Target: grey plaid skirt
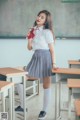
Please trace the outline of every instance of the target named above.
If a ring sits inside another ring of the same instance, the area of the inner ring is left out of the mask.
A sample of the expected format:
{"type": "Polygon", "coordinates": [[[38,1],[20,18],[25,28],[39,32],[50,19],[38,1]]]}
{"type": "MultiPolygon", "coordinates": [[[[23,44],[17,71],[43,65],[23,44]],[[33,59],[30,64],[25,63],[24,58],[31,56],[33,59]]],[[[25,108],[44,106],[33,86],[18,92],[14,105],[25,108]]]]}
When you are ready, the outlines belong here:
{"type": "Polygon", "coordinates": [[[43,78],[46,77],[51,76],[52,62],[51,55],[49,50],[38,49],[37,51],[36,49],[33,55],[31,60],[27,66],[26,69],[28,71],[28,75],[31,77],[39,78],[43,78]]]}

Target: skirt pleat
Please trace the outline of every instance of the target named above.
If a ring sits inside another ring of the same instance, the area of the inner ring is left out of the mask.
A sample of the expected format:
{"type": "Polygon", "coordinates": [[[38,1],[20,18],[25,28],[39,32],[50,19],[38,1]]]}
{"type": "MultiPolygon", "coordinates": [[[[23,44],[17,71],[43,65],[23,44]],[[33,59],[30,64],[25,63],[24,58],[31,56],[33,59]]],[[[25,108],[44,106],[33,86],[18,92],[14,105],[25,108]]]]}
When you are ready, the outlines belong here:
{"type": "Polygon", "coordinates": [[[43,78],[50,76],[51,76],[52,63],[50,51],[48,50],[38,49],[40,50],[35,50],[34,54],[33,55],[31,60],[27,66],[26,70],[28,71],[28,74],[30,77],[43,78]]]}

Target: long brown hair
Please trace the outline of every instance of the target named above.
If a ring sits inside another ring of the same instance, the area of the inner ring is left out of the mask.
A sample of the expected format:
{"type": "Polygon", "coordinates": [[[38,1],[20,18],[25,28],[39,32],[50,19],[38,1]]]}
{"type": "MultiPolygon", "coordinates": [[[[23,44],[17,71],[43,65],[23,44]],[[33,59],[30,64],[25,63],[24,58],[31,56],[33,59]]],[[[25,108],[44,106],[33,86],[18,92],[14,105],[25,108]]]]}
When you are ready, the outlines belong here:
{"type": "MultiPolygon", "coordinates": [[[[44,24],[44,29],[50,29],[53,35],[54,42],[55,42],[55,38],[53,30],[52,19],[52,17],[50,12],[46,10],[43,10],[39,12],[37,16],[38,16],[42,13],[44,13],[46,16],[46,20],[44,24]]],[[[33,27],[34,26],[38,25],[37,24],[35,20],[33,27]]]]}

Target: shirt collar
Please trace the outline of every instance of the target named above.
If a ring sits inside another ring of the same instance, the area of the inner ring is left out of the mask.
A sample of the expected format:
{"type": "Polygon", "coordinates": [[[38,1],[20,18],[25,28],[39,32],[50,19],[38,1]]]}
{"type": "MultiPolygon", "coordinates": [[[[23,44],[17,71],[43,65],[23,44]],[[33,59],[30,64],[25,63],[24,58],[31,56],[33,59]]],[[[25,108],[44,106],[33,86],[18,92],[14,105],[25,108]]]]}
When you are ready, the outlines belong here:
{"type": "Polygon", "coordinates": [[[41,26],[39,27],[35,27],[39,30],[43,30],[43,27],[45,26],[41,26]]]}

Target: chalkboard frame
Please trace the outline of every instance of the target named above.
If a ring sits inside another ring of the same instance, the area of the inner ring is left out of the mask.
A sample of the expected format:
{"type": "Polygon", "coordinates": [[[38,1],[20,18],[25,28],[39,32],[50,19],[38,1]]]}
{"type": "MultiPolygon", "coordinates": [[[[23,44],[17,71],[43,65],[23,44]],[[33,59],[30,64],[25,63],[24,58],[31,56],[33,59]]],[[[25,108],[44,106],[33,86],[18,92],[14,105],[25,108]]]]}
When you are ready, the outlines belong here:
{"type": "MultiPolygon", "coordinates": [[[[34,10],[30,8],[32,8],[33,8],[35,4],[30,1],[30,0],[27,1],[32,3],[30,7],[29,6],[26,1],[26,0],[21,1],[13,2],[12,0],[11,4],[9,1],[4,0],[5,1],[0,3],[3,3],[0,5],[5,5],[5,8],[4,10],[4,7],[1,7],[1,11],[2,17],[3,18],[3,13],[6,15],[4,17],[7,18],[7,13],[9,13],[9,21],[13,20],[16,24],[12,24],[12,21],[10,25],[10,26],[13,25],[18,25],[19,27],[19,24],[21,25],[22,25],[19,30],[23,30],[22,32],[17,29],[14,28],[14,26],[10,27],[11,31],[6,32],[8,28],[8,27],[4,27],[3,29],[3,24],[5,19],[3,19],[1,19],[2,26],[1,30],[2,28],[0,35],[0,40],[3,39],[25,39],[26,37],[27,28],[29,28],[31,24],[32,24],[37,12],[35,11],[40,9],[42,9],[38,7],[41,6],[42,6],[43,3],[43,7],[45,8],[45,2],[46,0],[42,3],[43,2],[40,2],[39,6],[36,6],[36,8],[34,12],[35,15],[33,15],[31,10],[34,10]],[[23,24],[21,24],[20,23],[22,23],[23,20],[23,23],[30,23],[28,24],[24,24],[24,27],[23,24]],[[6,8],[6,14],[5,14],[5,10],[6,8]],[[13,6],[10,5],[14,4],[13,5],[13,6]],[[26,18],[24,17],[27,16],[26,18]],[[13,19],[16,18],[18,19],[13,19]],[[17,3],[19,2],[19,4],[17,3]],[[16,8],[15,6],[16,4],[16,8]],[[20,4],[20,8],[19,6],[20,4]],[[26,6],[27,4],[27,8],[26,6]],[[28,13],[27,11],[28,9],[28,13]],[[19,14],[19,18],[18,16],[19,14]],[[15,31],[12,31],[13,30],[15,31]]],[[[79,0],[62,0],[58,1],[60,12],[58,9],[55,10],[56,7],[57,9],[57,4],[56,5],[54,1],[54,4],[50,4],[52,5],[51,10],[49,7],[49,9],[53,16],[54,26],[55,31],[54,29],[54,31],[56,38],[61,40],[62,39],[76,39],[80,40],[80,32],[76,33],[78,34],[75,34],[78,29],[79,32],[80,27],[79,28],[75,30],[74,30],[76,27],[76,23],[80,24],[79,20],[77,23],[76,20],[74,18],[76,18],[77,14],[76,13],[78,12],[75,12],[75,15],[72,14],[75,10],[79,11],[79,7],[76,7],[76,4],[73,5],[75,5],[75,9],[70,9],[72,8],[71,5],[74,6],[71,4],[65,4],[65,2],[63,1],[68,1],[66,2],[73,1],[80,1],[80,0],[79,0]],[[71,23],[72,32],[70,28],[70,31],[69,28],[70,27],[66,28],[66,24],[68,26],[68,23],[73,19],[74,19],[74,21],[72,25],[71,23]],[[68,18],[68,12],[65,11],[68,9],[69,9],[69,10],[72,15],[71,18],[66,21],[65,18],[68,18]],[[57,21],[60,17],[60,21],[61,22],[57,21]],[[53,9],[54,7],[54,11],[53,9]],[[64,8],[66,9],[63,9],[64,8]],[[64,11],[66,12],[63,12],[64,11]],[[60,13],[62,14],[59,14],[60,13]],[[61,19],[62,18],[64,19],[61,19]]],[[[2,0],[0,0],[2,1],[4,1],[2,0]]],[[[9,26],[9,24],[7,25],[9,26]]]]}
{"type": "MultiPolygon", "coordinates": [[[[58,40],[64,39],[65,41],[66,39],[71,40],[69,39],[74,40],[80,40],[80,37],[75,37],[71,36],[73,37],[69,36],[56,36],[54,37],[58,40]]],[[[0,40],[3,39],[26,39],[26,36],[0,36],[0,40]]]]}

